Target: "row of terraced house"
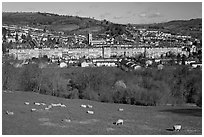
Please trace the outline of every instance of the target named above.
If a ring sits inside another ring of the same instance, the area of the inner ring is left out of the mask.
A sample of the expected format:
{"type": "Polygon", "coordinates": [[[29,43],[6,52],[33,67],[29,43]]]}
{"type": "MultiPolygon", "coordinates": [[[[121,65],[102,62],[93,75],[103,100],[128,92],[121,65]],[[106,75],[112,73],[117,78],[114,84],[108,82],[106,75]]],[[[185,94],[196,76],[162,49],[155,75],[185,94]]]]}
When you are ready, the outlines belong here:
{"type": "Polygon", "coordinates": [[[10,49],[9,51],[9,55],[13,56],[14,58],[19,60],[32,59],[33,57],[37,58],[42,57],[46,54],[48,58],[56,58],[71,59],[90,58],[94,59],[95,58],[101,58],[120,57],[124,56],[129,57],[134,57],[141,54],[145,54],[147,58],[160,58],[162,54],[164,57],[167,52],[171,52],[175,54],[175,55],[179,54],[183,54],[188,55],[187,51],[183,50],[181,49],[183,48],[173,47],[158,48],[154,48],[148,47],[150,48],[142,47],[120,47],[116,46],[114,47],[105,47],[85,48],[58,48],[54,49],[48,48],[37,49],[39,48],[31,49],[10,49]]]}

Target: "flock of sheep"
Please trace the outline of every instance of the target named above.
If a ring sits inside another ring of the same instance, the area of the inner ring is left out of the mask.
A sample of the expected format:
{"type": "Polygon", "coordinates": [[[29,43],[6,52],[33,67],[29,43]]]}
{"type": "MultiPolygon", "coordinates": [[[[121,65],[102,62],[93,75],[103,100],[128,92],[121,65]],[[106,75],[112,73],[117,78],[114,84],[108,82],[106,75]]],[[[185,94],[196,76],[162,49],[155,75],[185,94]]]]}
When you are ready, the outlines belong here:
{"type": "MultiPolygon", "coordinates": [[[[34,102],[33,104],[37,106],[45,106],[45,108],[44,109],[40,109],[32,108],[31,111],[32,112],[47,111],[55,107],[59,107],[66,108],[66,105],[61,103],[52,103],[48,105],[46,103],[42,102],[41,103],[39,102],[34,102]]],[[[113,124],[118,125],[123,125],[124,121],[123,119],[118,119],[118,120],[113,123],[113,124]]],[[[180,131],[181,129],[181,125],[179,124],[173,126],[173,131],[180,131]]],[[[93,107],[92,105],[86,104],[88,105],[83,104],[79,107],[92,109],[93,107]]],[[[14,112],[10,111],[6,111],[6,114],[9,115],[14,115],[14,112]]],[[[95,112],[91,110],[87,110],[87,113],[93,115],[94,113],[95,112]]],[[[63,121],[67,122],[71,122],[71,120],[69,119],[64,119],[63,121]]],[[[30,102],[24,102],[25,105],[30,105],[30,102]]],[[[124,111],[124,109],[123,108],[119,108],[118,111],[124,111]]]]}
{"type": "MultiPolygon", "coordinates": [[[[34,102],[33,104],[37,106],[46,106],[44,109],[39,109],[33,108],[32,107],[31,112],[38,112],[42,111],[47,110],[47,111],[55,107],[64,107],[65,109],[66,105],[65,104],[59,103],[52,103],[47,106],[46,105],[46,103],[42,102],[34,102]]],[[[112,124],[119,125],[123,125],[123,121],[124,123],[123,119],[118,119],[117,121],[112,124]]],[[[87,105],[83,104],[79,107],[86,108],[93,108],[93,106],[88,104],[87,105]]],[[[14,115],[14,112],[8,111],[6,111],[6,114],[10,115],[14,115]]],[[[94,113],[95,112],[91,110],[87,110],[87,113],[93,115],[94,113]]],[[[71,120],[69,119],[64,119],[63,121],[67,122],[71,122],[71,120]]],[[[24,102],[25,105],[30,105],[30,102],[24,102]]],[[[119,108],[118,111],[122,111],[125,109],[119,108]]]]}

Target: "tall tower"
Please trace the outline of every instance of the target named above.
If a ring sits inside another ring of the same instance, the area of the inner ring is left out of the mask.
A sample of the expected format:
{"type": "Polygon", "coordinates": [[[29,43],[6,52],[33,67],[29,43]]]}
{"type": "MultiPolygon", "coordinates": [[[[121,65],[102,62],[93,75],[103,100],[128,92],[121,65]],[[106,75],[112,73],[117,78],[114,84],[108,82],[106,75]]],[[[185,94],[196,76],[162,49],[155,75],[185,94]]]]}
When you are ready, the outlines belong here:
{"type": "Polygon", "coordinates": [[[88,35],[88,44],[91,45],[92,39],[92,34],[90,32],[88,35]]]}

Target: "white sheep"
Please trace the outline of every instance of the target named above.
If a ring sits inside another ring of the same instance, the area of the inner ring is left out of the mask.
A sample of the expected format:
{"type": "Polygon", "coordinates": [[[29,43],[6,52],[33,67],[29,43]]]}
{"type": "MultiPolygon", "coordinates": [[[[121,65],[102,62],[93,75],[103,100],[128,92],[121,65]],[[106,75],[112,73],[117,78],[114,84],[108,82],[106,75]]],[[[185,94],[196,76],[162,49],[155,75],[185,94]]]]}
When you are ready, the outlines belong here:
{"type": "Polygon", "coordinates": [[[34,105],[40,106],[42,104],[35,102],[34,101],[34,105]]]}
{"type": "Polygon", "coordinates": [[[92,111],[87,111],[88,114],[94,114],[94,112],[92,111]]]}
{"type": "Polygon", "coordinates": [[[46,107],[45,110],[49,110],[51,108],[46,107]]]}
{"type": "Polygon", "coordinates": [[[65,122],[71,122],[71,120],[69,119],[65,119],[61,121],[65,122]]]}
{"type": "Polygon", "coordinates": [[[61,103],[61,107],[66,107],[66,105],[62,104],[61,103]]]}
{"type": "Polygon", "coordinates": [[[37,111],[37,109],[33,108],[32,110],[31,108],[31,112],[37,111]]]}
{"type": "Polygon", "coordinates": [[[43,103],[39,103],[44,106],[47,104],[43,103]]]}
{"type": "Polygon", "coordinates": [[[48,107],[49,109],[52,108],[52,105],[49,105],[48,107]]]}
{"type": "Polygon", "coordinates": [[[29,102],[24,102],[25,105],[29,105],[29,102]]]}
{"type": "Polygon", "coordinates": [[[57,103],[59,104],[56,104],[56,106],[61,106],[61,103],[57,103]]]}
{"type": "Polygon", "coordinates": [[[6,114],[10,115],[14,115],[14,112],[12,112],[6,111],[6,114]]]}
{"type": "Polygon", "coordinates": [[[114,124],[119,125],[123,125],[123,120],[122,119],[118,119],[116,123],[114,124]]]}
{"type": "Polygon", "coordinates": [[[181,129],[181,125],[174,125],[173,128],[174,131],[180,131],[181,129]]]}
{"type": "Polygon", "coordinates": [[[87,106],[82,104],[81,107],[86,108],[87,106]]]}
{"type": "Polygon", "coordinates": [[[122,108],[117,109],[120,111],[124,111],[124,109],[122,108]]]}
{"type": "Polygon", "coordinates": [[[93,108],[93,106],[91,105],[87,105],[88,108],[93,108]]]}
{"type": "Polygon", "coordinates": [[[55,107],[59,105],[52,103],[51,102],[51,106],[55,107]]]}

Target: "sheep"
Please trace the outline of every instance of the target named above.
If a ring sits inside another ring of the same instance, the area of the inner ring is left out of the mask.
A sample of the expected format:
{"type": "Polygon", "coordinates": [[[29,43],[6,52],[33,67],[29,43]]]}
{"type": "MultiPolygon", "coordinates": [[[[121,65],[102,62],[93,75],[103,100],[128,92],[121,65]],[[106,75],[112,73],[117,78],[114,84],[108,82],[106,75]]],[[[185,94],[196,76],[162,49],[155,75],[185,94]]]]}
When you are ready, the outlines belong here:
{"type": "Polygon", "coordinates": [[[8,93],[12,93],[14,92],[7,90],[9,91],[4,90],[3,92],[8,93]]]}
{"type": "Polygon", "coordinates": [[[116,125],[123,125],[123,120],[122,119],[118,119],[117,122],[113,123],[116,125]]]}
{"type": "Polygon", "coordinates": [[[59,104],[56,104],[56,106],[61,106],[61,103],[57,103],[59,104]]]}
{"type": "Polygon", "coordinates": [[[42,104],[35,102],[34,101],[34,105],[40,106],[42,104]]]}
{"type": "Polygon", "coordinates": [[[33,108],[32,110],[31,108],[31,112],[37,111],[37,109],[33,108]]]}
{"type": "Polygon", "coordinates": [[[29,102],[24,102],[25,105],[29,105],[29,102]]]}
{"type": "Polygon", "coordinates": [[[61,103],[61,107],[66,107],[66,105],[62,104],[61,103]]]}
{"type": "Polygon", "coordinates": [[[87,111],[88,114],[94,114],[94,112],[92,111],[87,111]]]}
{"type": "Polygon", "coordinates": [[[48,107],[49,109],[52,108],[52,105],[49,105],[48,107]]]}
{"type": "Polygon", "coordinates": [[[87,106],[82,104],[81,107],[86,108],[87,106]]]}
{"type": "Polygon", "coordinates": [[[45,110],[49,110],[51,108],[46,107],[45,110]]]}
{"type": "Polygon", "coordinates": [[[64,119],[61,121],[66,122],[71,122],[71,120],[69,119],[64,119]]]}
{"type": "Polygon", "coordinates": [[[51,102],[51,106],[55,107],[59,105],[52,103],[51,102]]]}
{"type": "Polygon", "coordinates": [[[54,107],[58,107],[58,106],[63,107],[66,106],[60,103],[55,104],[53,103],[52,103],[50,104],[54,107]]]}
{"type": "Polygon", "coordinates": [[[181,129],[181,125],[174,125],[173,128],[174,131],[180,131],[181,129]]]}
{"type": "Polygon", "coordinates": [[[39,103],[44,106],[47,104],[43,103],[39,103]]]}
{"type": "Polygon", "coordinates": [[[88,108],[93,108],[93,106],[91,105],[87,105],[88,108]]]}
{"type": "Polygon", "coordinates": [[[120,111],[121,111],[125,110],[122,108],[117,109],[120,111]]]}
{"type": "Polygon", "coordinates": [[[14,112],[12,112],[6,111],[6,114],[10,115],[14,115],[14,112]]]}

